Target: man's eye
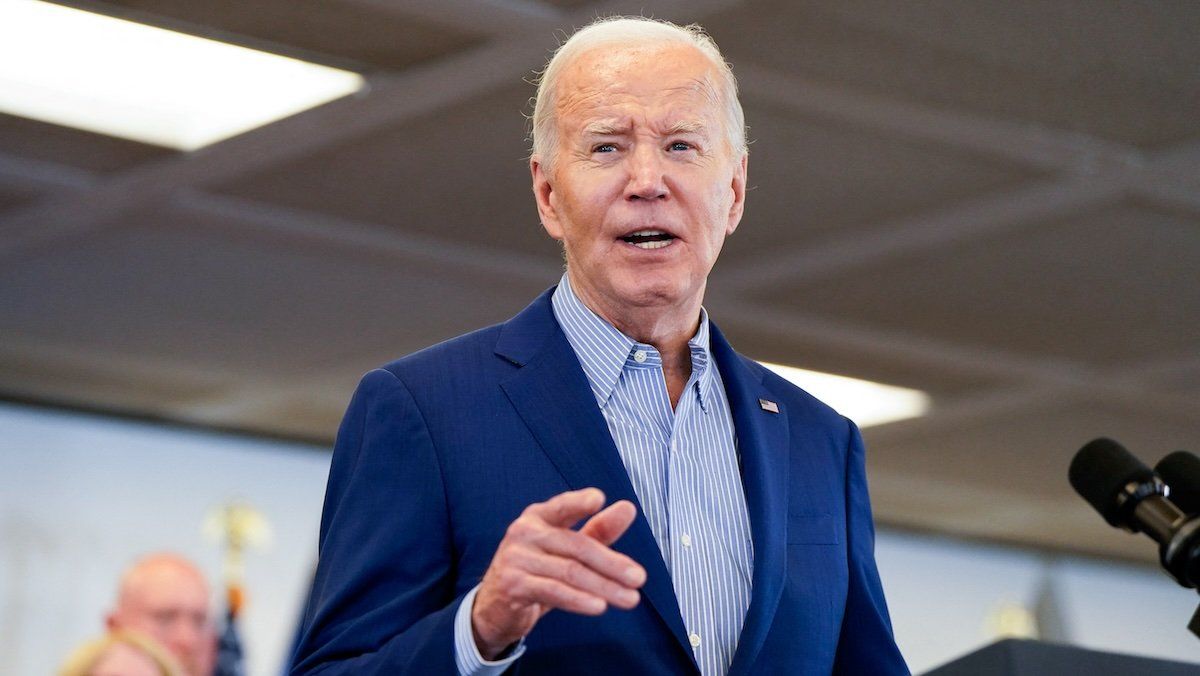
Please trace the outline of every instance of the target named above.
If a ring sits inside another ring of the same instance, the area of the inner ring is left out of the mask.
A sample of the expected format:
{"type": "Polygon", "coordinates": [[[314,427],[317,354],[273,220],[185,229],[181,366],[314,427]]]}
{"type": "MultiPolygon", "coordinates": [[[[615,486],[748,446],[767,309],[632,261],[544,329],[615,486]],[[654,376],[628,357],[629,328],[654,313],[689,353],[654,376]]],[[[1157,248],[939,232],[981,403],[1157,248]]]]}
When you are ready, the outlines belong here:
{"type": "Polygon", "coordinates": [[[686,151],[692,149],[691,145],[685,142],[677,141],[670,144],[669,149],[672,151],[686,151]]]}
{"type": "Polygon", "coordinates": [[[610,143],[597,145],[593,148],[593,152],[607,153],[616,151],[616,146],[610,143]]]}

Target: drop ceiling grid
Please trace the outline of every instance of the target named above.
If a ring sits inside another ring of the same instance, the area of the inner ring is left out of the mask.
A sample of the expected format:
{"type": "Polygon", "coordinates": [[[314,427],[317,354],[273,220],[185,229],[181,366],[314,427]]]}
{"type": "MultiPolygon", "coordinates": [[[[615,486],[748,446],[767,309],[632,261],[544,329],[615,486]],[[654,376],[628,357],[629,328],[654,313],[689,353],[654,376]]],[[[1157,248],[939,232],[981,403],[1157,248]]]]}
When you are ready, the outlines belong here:
{"type": "Polygon", "coordinates": [[[1155,414],[1134,404],[1118,405],[1080,393],[1050,401],[1036,401],[1000,415],[901,437],[888,434],[887,426],[865,431],[873,483],[873,500],[878,512],[904,521],[918,515],[911,513],[912,496],[907,495],[900,477],[919,477],[926,501],[954,503],[956,495],[979,495],[980,507],[991,514],[990,532],[1003,531],[1011,538],[1075,550],[1103,551],[1118,545],[1117,536],[1074,496],[1066,480],[1066,469],[1075,451],[1092,438],[1106,435],[1120,440],[1146,463],[1152,464],[1171,451],[1189,446],[1200,434],[1200,417],[1155,414]],[[1017,504],[1026,499],[1058,501],[1082,527],[1079,531],[1064,529],[1056,511],[1037,511],[1037,518],[1024,513],[1006,523],[1002,506],[1010,502],[1017,504]]]}
{"type": "Polygon", "coordinates": [[[239,375],[206,370],[202,364],[164,360],[97,349],[94,345],[75,346],[44,337],[32,337],[22,332],[7,329],[0,333],[0,395],[21,400],[39,400],[89,408],[131,411],[157,411],[166,405],[177,405],[221,395],[238,382],[239,375]]]}
{"type": "Polygon", "coordinates": [[[1195,270],[1200,269],[1200,222],[1131,202],[1092,210],[1053,222],[1028,223],[1019,229],[913,253],[793,285],[783,284],[751,294],[752,300],[784,311],[933,337],[959,345],[977,345],[1109,370],[1130,368],[1161,355],[1200,349],[1200,338],[1194,333],[1194,318],[1200,315],[1200,284],[1195,284],[1195,270]]]}
{"type": "Polygon", "coordinates": [[[481,41],[481,36],[440,24],[434,24],[398,11],[385,11],[368,3],[339,0],[305,4],[300,12],[293,0],[258,0],[250,4],[228,0],[193,2],[185,0],[95,0],[83,4],[86,8],[141,22],[336,66],[349,67],[356,70],[401,70],[469,48],[481,41]]]}
{"type": "Polygon", "coordinates": [[[214,188],[214,192],[313,212],[350,218],[364,223],[464,244],[557,258],[557,249],[540,228],[530,189],[524,112],[532,87],[510,85],[485,95],[348,142],[251,174],[227,180],[214,188]]]}
{"type": "Polygon", "coordinates": [[[153,146],[0,113],[0,152],[12,157],[52,163],[104,175],[112,175],[145,163],[174,155],[173,151],[153,146]]]}
{"type": "MultiPolygon", "coordinates": [[[[0,116],[0,154],[82,169],[114,180],[63,214],[84,224],[33,257],[5,257],[0,272],[0,392],[69,402],[85,401],[221,426],[329,439],[357,374],[395,356],[514,313],[543,286],[529,274],[486,273],[471,260],[544,261],[552,283],[559,253],[537,225],[523,159],[527,86],[519,83],[554,37],[472,79],[501,52],[463,48],[471,29],[438,29],[420,40],[364,55],[374,43],[337,44],[363,16],[398,34],[425,30],[382,2],[338,2],[351,17],[322,36],[299,36],[305,17],[287,17],[295,5],[271,1],[260,32],[239,5],[184,6],[173,0],[139,0],[123,4],[178,14],[212,12],[213,31],[245,30],[260,39],[380,67],[375,91],[192,157],[0,116]],[[396,236],[397,246],[372,251],[364,237],[340,246],[328,242],[342,226],[396,236]],[[450,253],[433,263],[403,249],[418,236],[464,250],[461,266],[450,253]],[[129,204],[89,225],[96,200],[129,204]],[[164,206],[146,208],[125,193],[140,188],[164,206]],[[386,70],[409,47],[420,64],[386,70]],[[453,92],[433,92],[424,71],[437,73],[453,92]],[[119,365],[140,360],[122,388],[119,365]],[[212,195],[230,210],[202,208],[212,195]],[[307,225],[288,232],[289,212],[307,225]],[[265,210],[274,227],[254,222],[265,210]]],[[[751,192],[743,229],[731,240],[710,286],[715,320],[751,355],[929,389],[936,405],[928,419],[867,430],[877,516],[880,521],[1087,551],[1128,552],[1065,487],[1036,503],[1082,529],[1066,540],[1023,512],[990,505],[971,518],[941,521],[913,506],[911,473],[949,452],[951,472],[931,471],[919,485],[946,488],[938,503],[966,515],[972,495],[1009,503],[1040,498],[1022,484],[1024,462],[1060,479],[1077,437],[1108,429],[1137,451],[1168,440],[1148,431],[1168,428],[1193,449],[1196,431],[1178,406],[1137,405],[1136,394],[1161,389],[1177,403],[1198,391],[1194,332],[1197,215],[1187,161],[1166,171],[1178,210],[1144,199],[1081,204],[1063,213],[871,260],[737,293],[739,275],[772,250],[816,250],[991,196],[1022,195],[1025,186],[1084,178],[1039,172],[1029,166],[1076,167],[1075,160],[1020,166],[983,146],[973,150],[835,117],[812,118],[745,92],[752,133],[751,192]],[[1087,380],[1155,364],[1159,369],[1130,384],[1129,397],[1087,396],[1087,380]],[[966,449],[1013,465],[970,470],[966,449]]],[[[1021,31],[1021,17],[1057,9],[1026,3],[894,5],[863,0],[852,5],[748,2],[703,19],[732,60],[850,93],[876,94],[941,114],[998,123],[1058,139],[1051,148],[1124,155],[1124,143],[1155,151],[1200,137],[1194,94],[1199,71],[1192,6],[1144,5],[1136,22],[1108,7],[1076,12],[1068,26],[1050,16],[1021,31]],[[991,41],[953,37],[959,29],[982,31],[991,41]]],[[[40,189],[45,205],[74,200],[70,184],[5,182],[4,186],[40,189]]],[[[26,230],[52,226],[26,205],[8,209],[26,230]]],[[[485,44],[504,49],[519,36],[498,34],[485,44]]]]}
{"type": "Polygon", "coordinates": [[[232,238],[183,213],[164,208],[140,214],[124,226],[104,229],[44,255],[0,270],[0,299],[7,310],[0,317],[0,330],[64,345],[204,365],[216,371],[265,373],[324,367],[387,343],[393,345],[397,355],[476,327],[480,321],[500,321],[520,309],[534,291],[529,284],[513,283],[479,297],[487,281],[464,271],[406,261],[391,261],[346,250],[330,251],[283,245],[270,237],[232,238]]]}
{"type": "Polygon", "coordinates": [[[857,127],[851,123],[819,120],[759,101],[751,95],[744,99],[751,140],[746,214],[742,225],[726,245],[727,265],[754,265],[756,256],[799,249],[821,242],[852,239],[857,231],[981,195],[1009,191],[1040,176],[1040,172],[950,146],[857,127]]]}
{"type": "Polygon", "coordinates": [[[1194,46],[1195,27],[1200,25],[1195,6],[1185,7],[1163,3],[1122,10],[1088,4],[1075,11],[1044,10],[1046,3],[989,3],[966,9],[960,2],[937,5],[894,5],[862,11],[890,18],[883,21],[847,20],[846,9],[829,11],[820,3],[749,2],[746,8],[735,8],[713,22],[714,35],[735,65],[741,59],[771,68],[898,99],[1054,128],[1153,150],[1200,134],[1194,93],[1200,86],[1200,56],[1194,46]],[[953,45],[941,32],[991,31],[1008,31],[998,45],[982,39],[953,45]],[[939,30],[939,23],[953,27],[939,30]]]}
{"type": "MultiPolygon", "coordinates": [[[[1012,385],[1021,381],[1012,377],[999,377],[994,374],[983,374],[958,368],[949,360],[916,361],[870,351],[833,338],[823,339],[793,331],[779,330],[753,317],[745,317],[736,311],[737,299],[721,297],[705,302],[713,319],[740,352],[754,359],[918,389],[927,392],[933,399],[935,407],[941,402],[950,402],[974,393],[1012,385]]],[[[721,287],[720,272],[710,280],[710,288],[721,287]]]]}
{"type": "Polygon", "coordinates": [[[3,181],[0,181],[0,216],[5,210],[16,209],[34,202],[38,197],[38,192],[27,187],[13,186],[6,185],[3,181]]]}

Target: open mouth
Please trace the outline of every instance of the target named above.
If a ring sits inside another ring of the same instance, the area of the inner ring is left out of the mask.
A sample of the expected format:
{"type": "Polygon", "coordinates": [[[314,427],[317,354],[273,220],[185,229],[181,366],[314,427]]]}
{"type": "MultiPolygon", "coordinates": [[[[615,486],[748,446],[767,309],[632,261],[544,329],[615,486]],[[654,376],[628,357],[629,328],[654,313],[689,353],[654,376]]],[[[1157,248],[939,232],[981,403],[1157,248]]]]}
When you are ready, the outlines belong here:
{"type": "Polygon", "coordinates": [[[676,237],[666,232],[659,230],[642,230],[620,238],[621,240],[643,249],[656,249],[668,246],[676,237]]]}

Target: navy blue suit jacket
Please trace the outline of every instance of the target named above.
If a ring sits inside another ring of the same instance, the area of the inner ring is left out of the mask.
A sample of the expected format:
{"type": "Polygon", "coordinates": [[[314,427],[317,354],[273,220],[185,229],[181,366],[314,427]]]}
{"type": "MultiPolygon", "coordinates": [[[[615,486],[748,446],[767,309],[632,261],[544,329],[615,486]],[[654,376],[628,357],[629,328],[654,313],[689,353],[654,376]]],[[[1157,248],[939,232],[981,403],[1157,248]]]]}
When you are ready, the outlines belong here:
{"type": "MultiPolygon", "coordinates": [[[[479,582],[508,526],[527,505],[571,489],[598,486],[610,500],[638,500],[579,363],[552,314],[549,290],[511,321],[423,350],[364,376],[338,433],[321,522],[319,561],[292,673],[353,674],[454,674],[453,621],[463,595],[479,582]]],[[[828,407],[732,349],[714,325],[711,348],[726,387],[735,425],[754,548],[752,599],[729,674],[908,674],[894,641],[873,554],[874,534],[865,480],[862,442],[855,426],[828,407]],[[760,399],[778,403],[778,414],[762,409],[760,399]]],[[[639,517],[614,547],[640,562],[648,572],[642,602],[632,611],[611,610],[596,618],[555,611],[544,617],[526,638],[527,651],[508,672],[519,674],[697,674],[666,566],[639,506],[639,517]]]]}

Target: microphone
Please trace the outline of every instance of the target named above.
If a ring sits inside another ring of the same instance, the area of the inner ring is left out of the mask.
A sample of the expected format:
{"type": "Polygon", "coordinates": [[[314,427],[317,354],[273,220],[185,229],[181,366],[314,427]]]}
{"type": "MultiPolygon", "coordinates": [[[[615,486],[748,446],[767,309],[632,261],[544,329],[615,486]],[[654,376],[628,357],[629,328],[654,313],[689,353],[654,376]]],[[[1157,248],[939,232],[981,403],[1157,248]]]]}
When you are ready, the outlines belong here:
{"type": "Polygon", "coordinates": [[[1181,450],[1170,454],[1157,463],[1154,470],[1166,483],[1170,490],[1170,500],[1186,514],[1193,515],[1200,513],[1200,458],[1189,452],[1181,450]]]}
{"type": "Polygon", "coordinates": [[[1167,499],[1168,484],[1118,443],[1110,439],[1098,438],[1085,445],[1072,460],[1069,470],[1069,480],[1074,489],[1098,511],[1110,525],[1135,533],[1144,532],[1160,544],[1160,560],[1164,568],[1184,587],[1192,588],[1200,584],[1200,518],[1189,519],[1177,506],[1167,499]]]}

